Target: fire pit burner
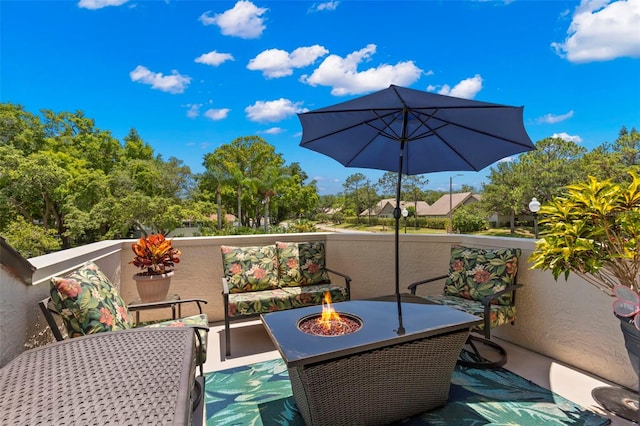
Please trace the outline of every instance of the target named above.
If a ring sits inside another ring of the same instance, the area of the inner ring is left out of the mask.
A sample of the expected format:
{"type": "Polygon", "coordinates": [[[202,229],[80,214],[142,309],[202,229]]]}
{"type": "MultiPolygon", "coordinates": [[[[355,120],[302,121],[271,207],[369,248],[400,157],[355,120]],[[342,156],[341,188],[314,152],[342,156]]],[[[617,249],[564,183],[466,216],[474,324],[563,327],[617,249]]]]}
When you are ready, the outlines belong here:
{"type": "Polygon", "coordinates": [[[303,318],[297,324],[299,330],[305,333],[312,335],[326,337],[334,337],[348,335],[357,332],[362,326],[362,320],[359,318],[353,315],[345,313],[338,313],[339,317],[334,318],[327,320],[323,319],[322,314],[310,315],[303,318]]]}

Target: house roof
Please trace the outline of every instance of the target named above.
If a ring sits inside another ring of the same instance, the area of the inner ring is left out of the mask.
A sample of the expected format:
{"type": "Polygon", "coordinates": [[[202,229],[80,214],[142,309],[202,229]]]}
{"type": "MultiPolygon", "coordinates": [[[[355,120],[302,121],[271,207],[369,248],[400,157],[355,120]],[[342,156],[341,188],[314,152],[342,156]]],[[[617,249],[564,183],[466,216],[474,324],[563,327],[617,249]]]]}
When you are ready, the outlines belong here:
{"type": "Polygon", "coordinates": [[[480,197],[470,192],[445,194],[427,209],[427,211],[423,214],[430,216],[445,216],[449,214],[450,210],[450,201],[453,210],[465,204],[470,199],[475,199],[475,201],[479,201],[480,197]]]}
{"type": "MultiPolygon", "coordinates": [[[[236,216],[232,214],[228,214],[228,213],[223,215],[226,222],[231,223],[232,223],[236,220],[236,216]]],[[[213,213],[215,214],[210,215],[210,220],[213,221],[217,221],[217,214],[213,213]]]]}
{"type": "MultiPolygon", "coordinates": [[[[425,211],[429,208],[429,204],[424,201],[418,201],[417,205],[412,201],[400,201],[400,208],[417,207],[417,214],[418,216],[426,214],[425,211]]],[[[385,209],[385,207],[390,206],[391,209],[395,208],[396,202],[396,198],[387,198],[379,201],[373,209],[371,213],[373,215],[379,215],[381,211],[385,209]]],[[[359,216],[368,216],[369,212],[369,209],[365,209],[359,216]]]]}

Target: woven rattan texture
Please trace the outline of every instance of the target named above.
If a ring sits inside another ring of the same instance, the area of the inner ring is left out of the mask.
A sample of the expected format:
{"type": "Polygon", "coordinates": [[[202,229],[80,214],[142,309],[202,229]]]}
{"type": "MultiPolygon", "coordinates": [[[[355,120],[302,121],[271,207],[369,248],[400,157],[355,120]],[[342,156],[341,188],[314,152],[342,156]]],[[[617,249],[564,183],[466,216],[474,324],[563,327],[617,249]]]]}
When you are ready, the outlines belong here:
{"type": "Polygon", "coordinates": [[[380,425],[403,419],[443,405],[447,402],[452,374],[458,356],[468,335],[468,329],[458,332],[422,339],[332,361],[308,366],[289,368],[289,374],[296,403],[307,425],[329,425],[333,426],[380,425]]]}
{"type": "Polygon", "coordinates": [[[159,328],[103,333],[64,341],[25,352],[5,366],[0,373],[0,425],[162,425],[189,424],[191,414],[190,392],[193,386],[195,362],[194,333],[190,328],[163,329],[159,328]]]}

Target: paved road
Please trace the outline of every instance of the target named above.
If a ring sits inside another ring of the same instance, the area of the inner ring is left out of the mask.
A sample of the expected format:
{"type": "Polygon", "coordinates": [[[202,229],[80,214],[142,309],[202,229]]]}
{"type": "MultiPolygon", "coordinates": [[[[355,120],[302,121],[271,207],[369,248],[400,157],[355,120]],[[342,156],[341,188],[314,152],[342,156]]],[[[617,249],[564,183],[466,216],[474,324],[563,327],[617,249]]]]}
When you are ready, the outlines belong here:
{"type": "Polygon", "coordinates": [[[363,234],[372,233],[371,231],[355,230],[346,229],[329,226],[326,225],[316,224],[316,228],[320,229],[320,230],[328,232],[349,233],[358,233],[363,234]]]}

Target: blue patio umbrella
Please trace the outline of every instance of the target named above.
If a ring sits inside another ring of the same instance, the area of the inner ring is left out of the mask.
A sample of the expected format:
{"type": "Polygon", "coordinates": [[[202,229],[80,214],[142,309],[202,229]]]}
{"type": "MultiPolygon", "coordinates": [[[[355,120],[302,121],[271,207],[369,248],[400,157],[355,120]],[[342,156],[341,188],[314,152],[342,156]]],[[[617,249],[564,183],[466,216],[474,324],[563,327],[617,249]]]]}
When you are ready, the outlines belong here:
{"type": "Polygon", "coordinates": [[[386,89],[331,106],[298,114],[303,130],[300,145],[331,157],[347,167],[366,168],[397,172],[396,206],[394,210],[395,226],[395,291],[398,307],[399,325],[398,334],[403,332],[399,285],[399,245],[400,193],[402,176],[447,171],[478,171],[503,158],[535,148],[524,127],[523,120],[523,108],[445,96],[392,85],[386,89]]]}

